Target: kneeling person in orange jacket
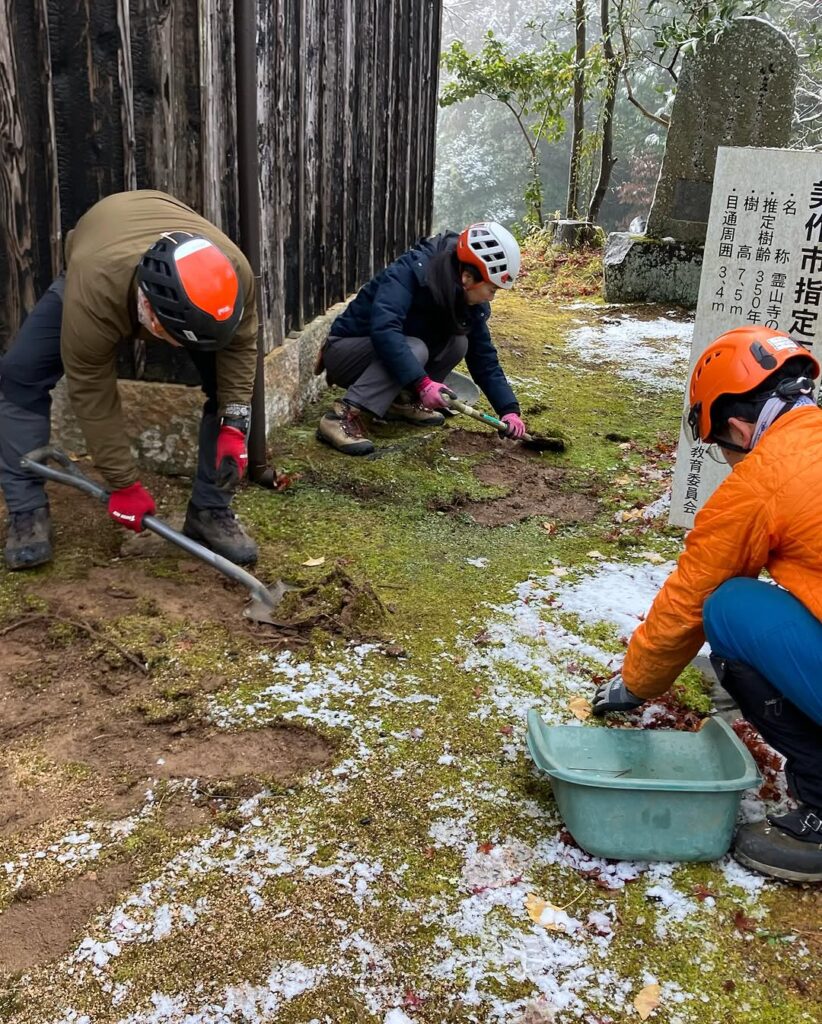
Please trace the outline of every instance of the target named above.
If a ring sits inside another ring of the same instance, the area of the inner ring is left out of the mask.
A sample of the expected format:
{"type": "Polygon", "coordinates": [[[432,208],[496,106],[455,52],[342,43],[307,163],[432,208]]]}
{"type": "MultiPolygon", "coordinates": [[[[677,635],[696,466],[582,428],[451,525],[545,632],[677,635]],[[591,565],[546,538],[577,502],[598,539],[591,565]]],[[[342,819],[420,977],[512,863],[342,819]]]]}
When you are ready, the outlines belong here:
{"type": "Polygon", "coordinates": [[[155,511],[154,499],[140,481],[123,423],[117,387],[117,350],[120,342],[138,337],[184,348],[198,370],[206,397],[200,428],[198,465],[183,530],[189,536],[240,565],[256,561],[257,547],[234,517],[228,505],[247,464],[246,438],[256,363],[257,329],[255,282],[246,257],[221,231],[174,197],[151,189],[114,194],[98,202],[82,217],[66,239],[66,271],[49,288],[28,316],[0,364],[0,481],[10,516],[4,558],[9,569],[25,569],[48,562],[52,555],[50,517],[43,481],[20,468],[20,456],[48,444],[51,391],[65,372],[71,403],[95,464],[110,488],[109,515],[122,526],[140,532],[144,516],[155,511]]]}
{"type": "Polygon", "coordinates": [[[632,636],[620,676],[598,688],[594,710],[598,714],[629,709],[665,692],[707,638],[718,677],[737,702],[744,717],[754,725],[769,744],[785,756],[789,788],[798,805],[793,811],[739,829],[733,853],[740,862],[772,876],[795,881],[822,880],[822,412],[813,400],[813,383],[821,368],[807,350],[782,333],[763,327],[745,327],[727,332],[707,348],[694,367],[690,383],[690,425],[694,439],[717,447],[733,470],[698,513],[677,566],[657,596],[648,615],[632,636]],[[764,568],[779,586],[757,578],[764,568]]]}

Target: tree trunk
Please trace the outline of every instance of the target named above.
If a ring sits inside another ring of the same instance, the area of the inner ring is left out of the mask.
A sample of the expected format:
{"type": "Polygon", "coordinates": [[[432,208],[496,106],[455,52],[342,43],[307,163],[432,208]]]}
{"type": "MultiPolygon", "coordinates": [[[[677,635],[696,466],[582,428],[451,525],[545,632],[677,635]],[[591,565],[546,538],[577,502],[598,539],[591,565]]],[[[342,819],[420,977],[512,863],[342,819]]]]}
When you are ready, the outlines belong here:
{"type": "Polygon", "coordinates": [[[584,62],[586,54],[586,0],[575,0],[575,55],[573,109],[573,123],[566,209],[566,219],[577,219],[579,212],[579,174],[584,125],[584,62]]]}
{"type": "Polygon", "coordinates": [[[609,0],[601,0],[600,9],[603,45],[603,53],[606,64],[606,88],[602,112],[602,139],[600,153],[600,164],[598,181],[590,202],[588,213],[588,220],[596,224],[607,191],[613,167],[617,161],[613,154],[613,117],[620,66],[613,47],[611,34],[609,0]]]}

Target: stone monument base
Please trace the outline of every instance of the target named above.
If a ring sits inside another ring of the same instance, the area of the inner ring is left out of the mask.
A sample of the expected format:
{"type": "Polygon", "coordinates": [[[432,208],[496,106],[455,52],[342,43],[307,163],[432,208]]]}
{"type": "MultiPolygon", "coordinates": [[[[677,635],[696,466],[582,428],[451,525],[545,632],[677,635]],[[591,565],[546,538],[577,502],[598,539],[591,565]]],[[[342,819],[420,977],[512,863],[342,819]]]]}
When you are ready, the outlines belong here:
{"type": "Polygon", "coordinates": [[[615,232],[608,235],[604,263],[605,295],[607,302],[655,302],[676,304],[690,309],[696,307],[703,259],[703,248],[702,244],[678,242],[672,239],[655,239],[623,232],[615,232]]]}
{"type": "MultiPolygon", "coordinates": [[[[204,396],[198,387],[167,383],[122,380],[118,383],[126,433],[131,439],[132,451],[140,464],[170,475],[191,475],[196,464],[199,422],[204,396]]],[[[265,357],[266,431],[294,419],[307,403],[315,399],[325,386],[325,376],[315,376],[313,371],[317,353],[327,334],[332,321],[346,306],[340,303],[312,321],[301,332],[295,332],[265,357]]],[[[52,434],[54,442],[73,455],[87,454],[84,438],[71,411],[64,379],[53,391],[52,434]]]]}

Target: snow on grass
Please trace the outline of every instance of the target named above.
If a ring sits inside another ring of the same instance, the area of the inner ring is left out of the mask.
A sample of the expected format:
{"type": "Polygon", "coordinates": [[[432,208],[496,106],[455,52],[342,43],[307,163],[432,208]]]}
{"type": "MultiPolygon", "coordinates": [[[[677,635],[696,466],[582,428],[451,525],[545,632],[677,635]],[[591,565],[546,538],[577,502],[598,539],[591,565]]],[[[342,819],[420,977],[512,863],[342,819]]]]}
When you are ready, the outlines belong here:
{"type": "Polygon", "coordinates": [[[663,317],[653,320],[640,320],[627,315],[604,317],[599,324],[577,328],[569,332],[568,343],[582,358],[591,362],[613,364],[618,375],[626,380],[659,390],[682,392],[688,365],[694,322],[682,322],[663,317]]]}

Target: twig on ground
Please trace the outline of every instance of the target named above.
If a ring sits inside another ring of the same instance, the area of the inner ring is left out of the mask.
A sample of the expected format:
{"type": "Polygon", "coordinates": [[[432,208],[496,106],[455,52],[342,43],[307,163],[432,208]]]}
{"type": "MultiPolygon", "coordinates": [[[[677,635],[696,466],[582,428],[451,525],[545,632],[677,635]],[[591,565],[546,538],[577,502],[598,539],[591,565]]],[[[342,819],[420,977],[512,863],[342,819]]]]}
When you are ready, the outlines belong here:
{"type": "Polygon", "coordinates": [[[17,629],[38,621],[50,621],[72,626],[85,632],[90,636],[110,646],[142,673],[146,675],[150,672],[148,666],[133,654],[109,637],[95,629],[86,622],[67,618],[53,613],[36,613],[22,617],[22,618],[0,630],[1,637],[17,629]]]}

